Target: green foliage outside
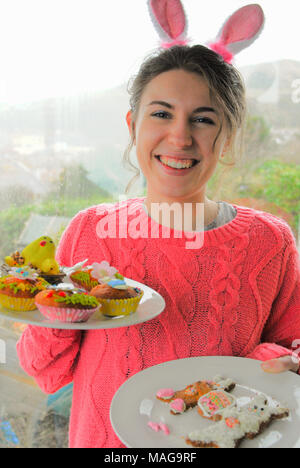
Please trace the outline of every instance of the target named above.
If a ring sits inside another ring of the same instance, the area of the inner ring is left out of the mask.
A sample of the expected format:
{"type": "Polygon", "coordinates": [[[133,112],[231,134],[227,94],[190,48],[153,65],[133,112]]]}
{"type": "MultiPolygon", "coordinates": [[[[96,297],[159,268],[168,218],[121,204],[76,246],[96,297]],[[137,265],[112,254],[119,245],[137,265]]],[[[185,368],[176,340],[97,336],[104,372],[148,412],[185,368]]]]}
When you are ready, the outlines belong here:
{"type": "Polygon", "coordinates": [[[261,182],[256,188],[255,197],[259,198],[263,198],[276,204],[294,216],[295,224],[297,227],[300,219],[300,165],[292,164],[286,164],[277,160],[266,161],[259,169],[258,176],[261,182]]]}
{"type": "MultiPolygon", "coordinates": [[[[71,218],[80,211],[90,206],[109,201],[111,201],[111,197],[109,193],[103,190],[89,180],[87,171],[80,165],[74,165],[63,168],[58,182],[53,185],[53,191],[45,198],[34,202],[28,202],[28,197],[24,197],[23,204],[21,198],[11,197],[9,206],[0,211],[0,259],[14,251],[17,247],[17,242],[28,218],[32,213],[47,216],[59,216],[71,218]]],[[[63,231],[62,229],[53,240],[57,243],[63,231]]],[[[21,193],[20,187],[15,187],[16,194],[21,193]]],[[[1,199],[1,207],[5,206],[5,199],[1,199]]]]}
{"type": "Polygon", "coordinates": [[[296,237],[298,236],[298,228],[300,221],[300,166],[296,164],[288,164],[274,159],[255,165],[255,169],[249,164],[243,168],[247,175],[243,177],[243,171],[236,167],[226,169],[220,167],[211,180],[209,184],[208,191],[209,196],[215,199],[222,199],[230,202],[234,202],[247,206],[247,200],[257,201],[257,205],[252,203],[252,207],[257,209],[269,212],[277,216],[282,217],[277,211],[287,213],[286,220],[290,225],[296,237]],[[262,208],[262,201],[266,201],[266,209],[262,208]],[[268,203],[273,205],[273,208],[268,203]]]}
{"type": "Polygon", "coordinates": [[[70,200],[74,197],[78,199],[83,198],[87,199],[94,196],[109,197],[109,193],[102,189],[88,178],[88,171],[81,165],[69,165],[71,166],[64,167],[60,175],[57,185],[54,186],[53,191],[47,198],[50,200],[56,199],[60,200],[63,198],[70,200]]]}
{"type": "MultiPolygon", "coordinates": [[[[60,216],[72,218],[79,211],[91,206],[106,202],[111,202],[111,198],[102,198],[98,196],[93,196],[89,198],[81,198],[54,200],[45,201],[39,204],[35,204],[25,205],[21,207],[11,207],[0,212],[0,259],[13,252],[16,247],[16,243],[24,227],[26,222],[32,213],[34,213],[46,216],[60,216]]],[[[53,240],[57,243],[62,232],[53,240]]]]}

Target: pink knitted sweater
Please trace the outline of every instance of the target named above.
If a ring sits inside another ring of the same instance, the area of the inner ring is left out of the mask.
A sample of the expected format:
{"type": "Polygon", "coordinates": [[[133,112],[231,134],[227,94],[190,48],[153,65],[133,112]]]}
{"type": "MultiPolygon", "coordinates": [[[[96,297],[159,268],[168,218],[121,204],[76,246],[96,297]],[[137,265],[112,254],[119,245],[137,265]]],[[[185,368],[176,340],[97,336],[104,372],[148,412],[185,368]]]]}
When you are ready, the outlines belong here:
{"type": "Polygon", "coordinates": [[[81,212],[73,219],[62,237],[57,254],[57,259],[61,265],[70,266],[87,258],[91,262],[99,262],[105,259],[125,276],[146,284],[157,291],[165,298],[166,308],[159,317],[145,323],[126,328],[87,331],[57,330],[28,326],[17,344],[17,350],[21,365],[34,378],[45,393],[53,393],[70,382],[74,381],[73,400],[70,423],[70,448],[123,447],[111,428],[109,416],[110,403],[115,393],[125,380],[143,369],[166,361],[190,357],[214,355],[239,356],[263,360],[290,354],[292,342],[300,337],[300,277],[299,258],[292,232],[285,222],[270,214],[234,205],[237,210],[236,218],[224,226],[205,232],[203,247],[195,249],[186,249],[187,234],[165,228],[153,221],[142,209],[143,199],[138,198],[111,205],[100,205],[81,212]]]}

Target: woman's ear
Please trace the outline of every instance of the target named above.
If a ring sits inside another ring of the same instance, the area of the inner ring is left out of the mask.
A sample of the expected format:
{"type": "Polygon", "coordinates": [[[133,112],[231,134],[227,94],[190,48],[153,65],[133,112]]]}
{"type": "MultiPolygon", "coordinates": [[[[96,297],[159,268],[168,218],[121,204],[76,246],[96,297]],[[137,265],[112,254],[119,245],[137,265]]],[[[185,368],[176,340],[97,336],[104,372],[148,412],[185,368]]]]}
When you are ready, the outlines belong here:
{"type": "Polygon", "coordinates": [[[134,123],[132,119],[132,112],[133,111],[129,110],[126,115],[126,120],[129,131],[132,138],[135,142],[135,134],[134,127],[134,123]]]}
{"type": "Polygon", "coordinates": [[[228,137],[225,142],[224,145],[221,156],[223,158],[228,150],[231,144],[231,138],[228,137]]]}
{"type": "Polygon", "coordinates": [[[227,139],[224,146],[224,152],[227,152],[231,144],[231,138],[227,138],[227,139]]]}

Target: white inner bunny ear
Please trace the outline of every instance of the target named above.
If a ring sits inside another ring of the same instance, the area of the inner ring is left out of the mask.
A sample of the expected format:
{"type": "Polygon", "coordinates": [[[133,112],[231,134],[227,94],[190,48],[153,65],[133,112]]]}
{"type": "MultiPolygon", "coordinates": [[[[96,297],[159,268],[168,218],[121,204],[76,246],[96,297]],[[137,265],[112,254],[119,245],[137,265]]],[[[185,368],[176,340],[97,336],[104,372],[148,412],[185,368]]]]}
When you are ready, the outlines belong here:
{"type": "Polygon", "coordinates": [[[180,38],[182,38],[185,34],[187,22],[184,10],[180,0],[148,0],[148,5],[150,13],[151,18],[156,29],[160,37],[164,40],[167,38],[169,40],[174,40],[180,38]]]}
{"type": "Polygon", "coordinates": [[[240,42],[245,41],[245,47],[248,42],[253,43],[252,39],[256,39],[263,28],[265,19],[263,10],[258,4],[252,4],[241,8],[234,13],[225,23],[220,33],[219,38],[224,45],[228,45],[240,42]]]}

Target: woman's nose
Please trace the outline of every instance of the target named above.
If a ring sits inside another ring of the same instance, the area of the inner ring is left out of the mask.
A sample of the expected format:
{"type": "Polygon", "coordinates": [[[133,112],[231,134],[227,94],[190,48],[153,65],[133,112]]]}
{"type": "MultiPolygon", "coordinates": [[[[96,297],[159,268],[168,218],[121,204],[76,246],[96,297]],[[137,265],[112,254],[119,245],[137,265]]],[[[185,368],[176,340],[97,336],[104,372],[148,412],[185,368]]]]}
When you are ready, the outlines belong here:
{"type": "Polygon", "coordinates": [[[178,148],[182,148],[191,146],[193,141],[190,127],[188,123],[184,121],[175,121],[169,126],[168,131],[169,131],[168,135],[168,139],[169,143],[178,148]]]}

